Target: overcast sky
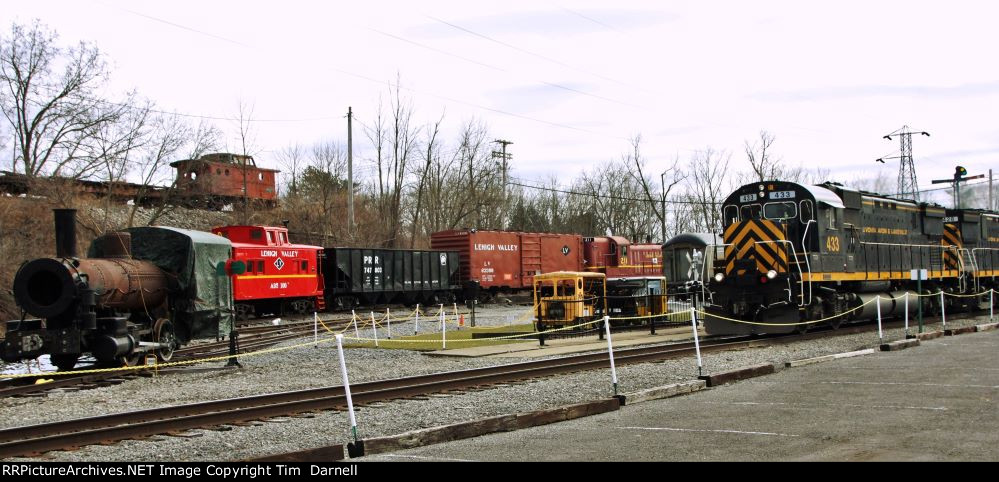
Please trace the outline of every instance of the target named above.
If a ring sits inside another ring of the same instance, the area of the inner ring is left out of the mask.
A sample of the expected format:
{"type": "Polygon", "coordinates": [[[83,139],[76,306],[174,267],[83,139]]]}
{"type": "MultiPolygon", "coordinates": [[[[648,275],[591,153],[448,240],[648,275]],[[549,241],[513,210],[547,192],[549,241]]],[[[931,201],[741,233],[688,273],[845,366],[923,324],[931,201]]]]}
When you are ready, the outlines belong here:
{"type": "MultiPolygon", "coordinates": [[[[748,169],[742,145],[764,129],[777,136],[773,148],[788,164],[828,168],[841,181],[883,172],[895,180],[899,163],[875,164],[875,158],[898,155],[898,143],[881,138],[905,125],[932,133],[913,139],[919,186],[928,187],[932,179],[950,178],[959,163],[975,175],[999,167],[999,65],[997,61],[999,5],[994,2],[926,1],[613,1],[547,0],[487,2],[477,1],[196,1],[36,0],[4,3],[2,29],[7,35],[10,22],[37,18],[60,34],[63,43],[92,40],[112,61],[114,89],[134,88],[167,111],[218,118],[235,117],[240,101],[252,104],[259,163],[273,166],[275,152],[294,142],[309,144],[324,138],[346,139],[345,113],[351,105],[360,123],[369,125],[390,81],[401,75],[403,94],[412,99],[418,124],[436,120],[444,111],[451,139],[460,124],[474,117],[486,123],[493,137],[512,141],[514,175],[527,180],[555,174],[567,178],[628,151],[630,137],[641,133],[650,170],[656,175],[677,156],[682,160],[706,146],[731,152],[734,169],[748,169]]],[[[236,124],[220,120],[235,146],[236,124]]],[[[368,144],[357,125],[355,153],[368,144]]]]}

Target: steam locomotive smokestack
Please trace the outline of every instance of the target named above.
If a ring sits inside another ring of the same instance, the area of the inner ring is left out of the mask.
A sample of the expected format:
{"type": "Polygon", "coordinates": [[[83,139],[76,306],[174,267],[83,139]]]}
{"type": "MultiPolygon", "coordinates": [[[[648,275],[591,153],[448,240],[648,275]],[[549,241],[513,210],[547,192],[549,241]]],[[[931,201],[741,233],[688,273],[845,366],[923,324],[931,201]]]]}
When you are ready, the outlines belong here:
{"type": "Polygon", "coordinates": [[[54,209],[55,225],[56,253],[56,257],[63,258],[74,257],[78,257],[76,241],[75,216],[76,209],[54,209]]]}

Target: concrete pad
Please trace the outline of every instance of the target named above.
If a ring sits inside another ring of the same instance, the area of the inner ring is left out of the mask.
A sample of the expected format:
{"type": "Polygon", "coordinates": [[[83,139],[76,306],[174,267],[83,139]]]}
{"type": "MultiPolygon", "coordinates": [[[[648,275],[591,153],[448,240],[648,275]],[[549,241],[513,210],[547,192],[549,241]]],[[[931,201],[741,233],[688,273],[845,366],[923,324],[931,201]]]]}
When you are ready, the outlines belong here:
{"type": "Polygon", "coordinates": [[[990,323],[988,324],[984,324],[976,325],[976,331],[981,332],[995,330],[999,327],[999,323],[990,323]]]}
{"type": "Polygon", "coordinates": [[[797,360],[793,360],[785,363],[785,367],[789,368],[803,366],[828,361],[845,358],[849,358],[859,356],[872,354],[876,351],[873,349],[862,350],[829,355],[812,358],[797,360]]]}
{"type": "Polygon", "coordinates": [[[705,389],[707,386],[705,380],[694,380],[691,381],[668,385],[620,395],[618,397],[621,401],[621,405],[632,405],[637,403],[668,398],[698,391],[705,389]]]}
{"type": "Polygon", "coordinates": [[[907,348],[919,346],[921,341],[918,339],[907,339],[887,343],[880,345],[880,351],[895,351],[902,350],[907,348]]]}

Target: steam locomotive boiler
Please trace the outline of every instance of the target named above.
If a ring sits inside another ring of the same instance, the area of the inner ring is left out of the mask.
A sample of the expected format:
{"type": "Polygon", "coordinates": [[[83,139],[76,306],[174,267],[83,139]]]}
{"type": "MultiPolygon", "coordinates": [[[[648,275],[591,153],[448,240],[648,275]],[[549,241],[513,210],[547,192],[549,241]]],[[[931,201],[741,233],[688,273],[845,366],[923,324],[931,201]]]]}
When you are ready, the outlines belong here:
{"type": "Polygon", "coordinates": [[[56,257],[35,259],[22,265],[14,278],[13,295],[24,313],[21,319],[5,322],[0,353],[5,361],[16,361],[48,354],[53,364],[62,370],[71,369],[83,353],[91,353],[101,365],[129,365],[137,363],[143,355],[154,354],[161,360],[169,360],[175,349],[195,336],[217,336],[225,321],[231,318],[232,307],[228,280],[214,269],[218,262],[225,262],[231,252],[228,240],[207,233],[162,227],[144,227],[111,233],[95,239],[86,258],[78,257],[75,244],[75,209],[56,210],[56,257]]]}

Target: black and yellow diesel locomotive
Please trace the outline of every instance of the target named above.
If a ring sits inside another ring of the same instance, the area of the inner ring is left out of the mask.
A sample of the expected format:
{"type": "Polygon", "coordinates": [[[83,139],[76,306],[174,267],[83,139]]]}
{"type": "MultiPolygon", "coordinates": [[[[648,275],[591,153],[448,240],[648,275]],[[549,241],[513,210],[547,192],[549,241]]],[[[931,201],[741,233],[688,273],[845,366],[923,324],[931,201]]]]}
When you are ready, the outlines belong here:
{"type": "MultiPolygon", "coordinates": [[[[879,300],[882,317],[902,315],[906,307],[914,313],[919,299],[926,310],[939,310],[940,297],[930,296],[917,297],[917,284],[911,270],[926,270],[927,279],[919,285],[924,295],[941,291],[950,294],[976,294],[994,287],[999,267],[999,214],[977,210],[949,210],[935,204],[898,199],[869,192],[853,190],[834,183],[810,186],[780,181],[745,184],[730,195],[722,204],[724,257],[716,258],[705,295],[705,330],[712,334],[778,333],[807,330],[815,321],[850,312],[823,322],[836,328],[843,322],[875,319],[879,300]]],[[[950,297],[944,297],[947,307],[966,308],[988,302],[989,297],[950,297]]]]}

